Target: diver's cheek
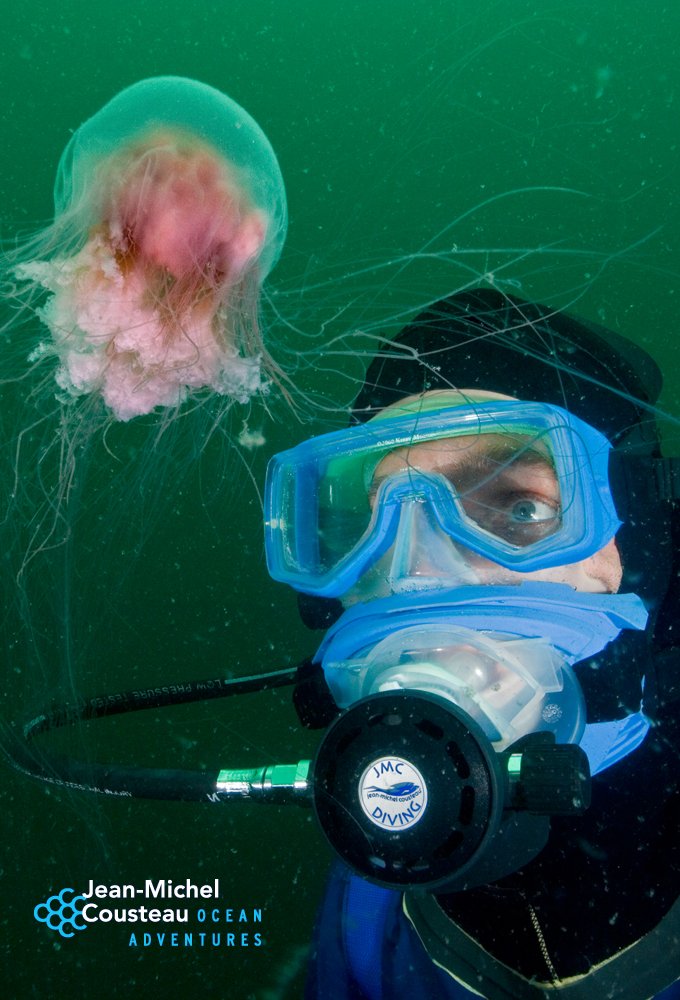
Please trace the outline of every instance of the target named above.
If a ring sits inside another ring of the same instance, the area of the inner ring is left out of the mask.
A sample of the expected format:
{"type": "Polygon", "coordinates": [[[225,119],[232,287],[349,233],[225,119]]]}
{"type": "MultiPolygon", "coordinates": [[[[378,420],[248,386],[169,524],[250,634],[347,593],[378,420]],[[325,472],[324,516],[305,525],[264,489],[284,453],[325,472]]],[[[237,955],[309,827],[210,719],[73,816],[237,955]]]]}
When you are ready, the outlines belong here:
{"type": "Polygon", "coordinates": [[[601,581],[604,585],[605,592],[612,593],[618,592],[621,584],[623,573],[623,567],[615,540],[611,539],[606,546],[582,564],[587,574],[591,579],[601,581]]]}
{"type": "Polygon", "coordinates": [[[623,572],[620,557],[613,538],[605,547],[587,559],[580,562],[537,572],[526,576],[553,582],[565,583],[579,591],[591,593],[616,593],[620,586],[623,572]]]}

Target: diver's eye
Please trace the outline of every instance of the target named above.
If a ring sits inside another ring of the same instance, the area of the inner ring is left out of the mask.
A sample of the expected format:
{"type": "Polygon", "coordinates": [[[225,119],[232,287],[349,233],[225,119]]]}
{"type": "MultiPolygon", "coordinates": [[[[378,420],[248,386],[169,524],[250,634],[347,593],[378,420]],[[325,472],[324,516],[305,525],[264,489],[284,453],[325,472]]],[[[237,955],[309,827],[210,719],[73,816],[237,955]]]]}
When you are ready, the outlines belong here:
{"type": "Polygon", "coordinates": [[[509,515],[512,520],[519,523],[532,523],[549,521],[554,519],[557,515],[555,508],[548,503],[542,501],[529,498],[524,498],[515,502],[509,511],[509,515]]]}
{"type": "Polygon", "coordinates": [[[561,524],[561,511],[559,503],[512,491],[511,495],[469,496],[462,498],[462,505],[467,515],[485,531],[511,544],[522,547],[533,544],[556,532],[561,524]]]}

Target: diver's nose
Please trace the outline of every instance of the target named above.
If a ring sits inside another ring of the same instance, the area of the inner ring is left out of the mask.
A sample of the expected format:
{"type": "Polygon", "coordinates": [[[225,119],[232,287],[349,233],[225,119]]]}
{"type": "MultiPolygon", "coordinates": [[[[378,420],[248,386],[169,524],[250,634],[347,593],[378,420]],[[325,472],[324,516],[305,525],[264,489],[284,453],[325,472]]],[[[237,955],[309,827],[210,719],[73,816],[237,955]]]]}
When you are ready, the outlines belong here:
{"type": "Polygon", "coordinates": [[[415,497],[402,503],[395,537],[389,574],[390,584],[394,592],[475,584],[480,582],[479,577],[466,560],[465,552],[439,525],[431,505],[415,497]]]}

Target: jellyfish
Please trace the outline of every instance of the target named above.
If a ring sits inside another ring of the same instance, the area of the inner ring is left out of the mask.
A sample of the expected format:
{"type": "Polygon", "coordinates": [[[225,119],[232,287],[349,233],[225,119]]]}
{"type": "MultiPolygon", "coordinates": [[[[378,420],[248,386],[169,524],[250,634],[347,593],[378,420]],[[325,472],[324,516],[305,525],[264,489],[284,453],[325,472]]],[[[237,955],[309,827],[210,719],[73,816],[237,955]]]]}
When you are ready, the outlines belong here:
{"type": "MultiPolygon", "coordinates": [[[[211,522],[218,504],[221,516],[254,481],[251,465],[262,460],[263,425],[279,401],[286,410],[287,377],[265,346],[261,318],[263,284],[280,256],[288,222],[281,169],[270,143],[253,118],[229,97],[202,83],[176,76],[142,80],[121,92],[73,133],[59,162],[54,191],[55,214],[51,224],[0,255],[0,393],[0,531],[7,616],[7,642],[19,664],[34,663],[26,690],[72,687],[89,668],[98,628],[121,639],[135,612],[125,606],[128,591],[148,573],[157,594],[169,577],[168,566],[183,565],[183,557],[169,554],[181,534],[173,527],[183,511],[188,525],[211,522]]],[[[147,599],[146,593],[128,601],[136,609],[147,599]]],[[[198,529],[189,547],[201,547],[198,529]]]]}
{"type": "Polygon", "coordinates": [[[56,358],[54,378],[62,402],[84,398],[101,402],[105,415],[122,422],[206,393],[243,403],[267,391],[280,372],[263,344],[258,314],[261,285],[280,255],[287,224],[284,184],[274,151],[259,126],[238,104],[210,86],[184,78],[162,77],[145,80],[125,89],[76,130],[60,159],[55,186],[55,222],[26,245],[12,270],[24,302],[33,306],[50,334],[31,352],[30,361],[56,358]]]}

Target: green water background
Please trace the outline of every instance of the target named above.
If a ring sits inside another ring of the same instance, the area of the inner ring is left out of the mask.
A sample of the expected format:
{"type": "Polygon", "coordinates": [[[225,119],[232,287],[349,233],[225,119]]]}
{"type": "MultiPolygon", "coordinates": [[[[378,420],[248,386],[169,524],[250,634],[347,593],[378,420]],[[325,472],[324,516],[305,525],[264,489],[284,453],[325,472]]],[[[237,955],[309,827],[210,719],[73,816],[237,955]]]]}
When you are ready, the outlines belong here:
{"type": "MultiPolygon", "coordinates": [[[[271,348],[293,368],[296,353],[314,357],[314,368],[297,371],[306,423],[276,409],[274,421],[257,418],[267,444],[246,458],[259,485],[267,456],[340,418],[321,410],[319,396],[342,405],[350,396],[363,361],[345,357],[338,338],[356,329],[392,331],[421,305],[470,281],[487,281],[609,325],[652,350],[667,376],[664,406],[678,413],[678,110],[680,12],[662,2],[549,3],[374,0],[344,4],[310,0],[105,5],[71,1],[63,3],[4,3],[0,38],[3,140],[0,146],[0,235],[32,230],[49,218],[55,164],[73,129],[121,88],[145,76],[168,73],[195,77],[226,91],[259,121],[279,155],[291,210],[288,242],[270,283],[271,348]],[[331,344],[325,361],[318,346],[331,344]]],[[[3,774],[0,928],[4,958],[0,975],[6,997],[52,996],[262,998],[301,996],[304,956],[330,855],[308,814],[292,809],[223,808],[89,799],[28,781],[7,770],[3,774]],[[265,948],[130,950],[125,927],[97,928],[64,942],[33,920],[33,906],[65,885],[187,878],[222,881],[223,905],[264,908],[265,948]]],[[[32,608],[30,626],[6,620],[4,710],[17,718],[50,700],[49,674],[31,661],[30,639],[54,652],[54,673],[63,676],[67,649],[78,690],[87,694],[230,672],[248,673],[294,662],[313,651],[318,640],[297,622],[294,598],[265,575],[258,493],[242,461],[212,443],[198,472],[158,501],[158,517],[140,513],[122,490],[115,532],[92,515],[79,530],[75,573],[54,602],[32,608]]],[[[126,720],[77,737],[86,752],[162,766],[239,765],[296,759],[312,752],[317,738],[301,732],[283,693],[126,720]]],[[[18,415],[11,394],[1,415],[6,448],[16,443],[18,415]]],[[[143,488],[153,495],[153,465],[143,488]]]]}

